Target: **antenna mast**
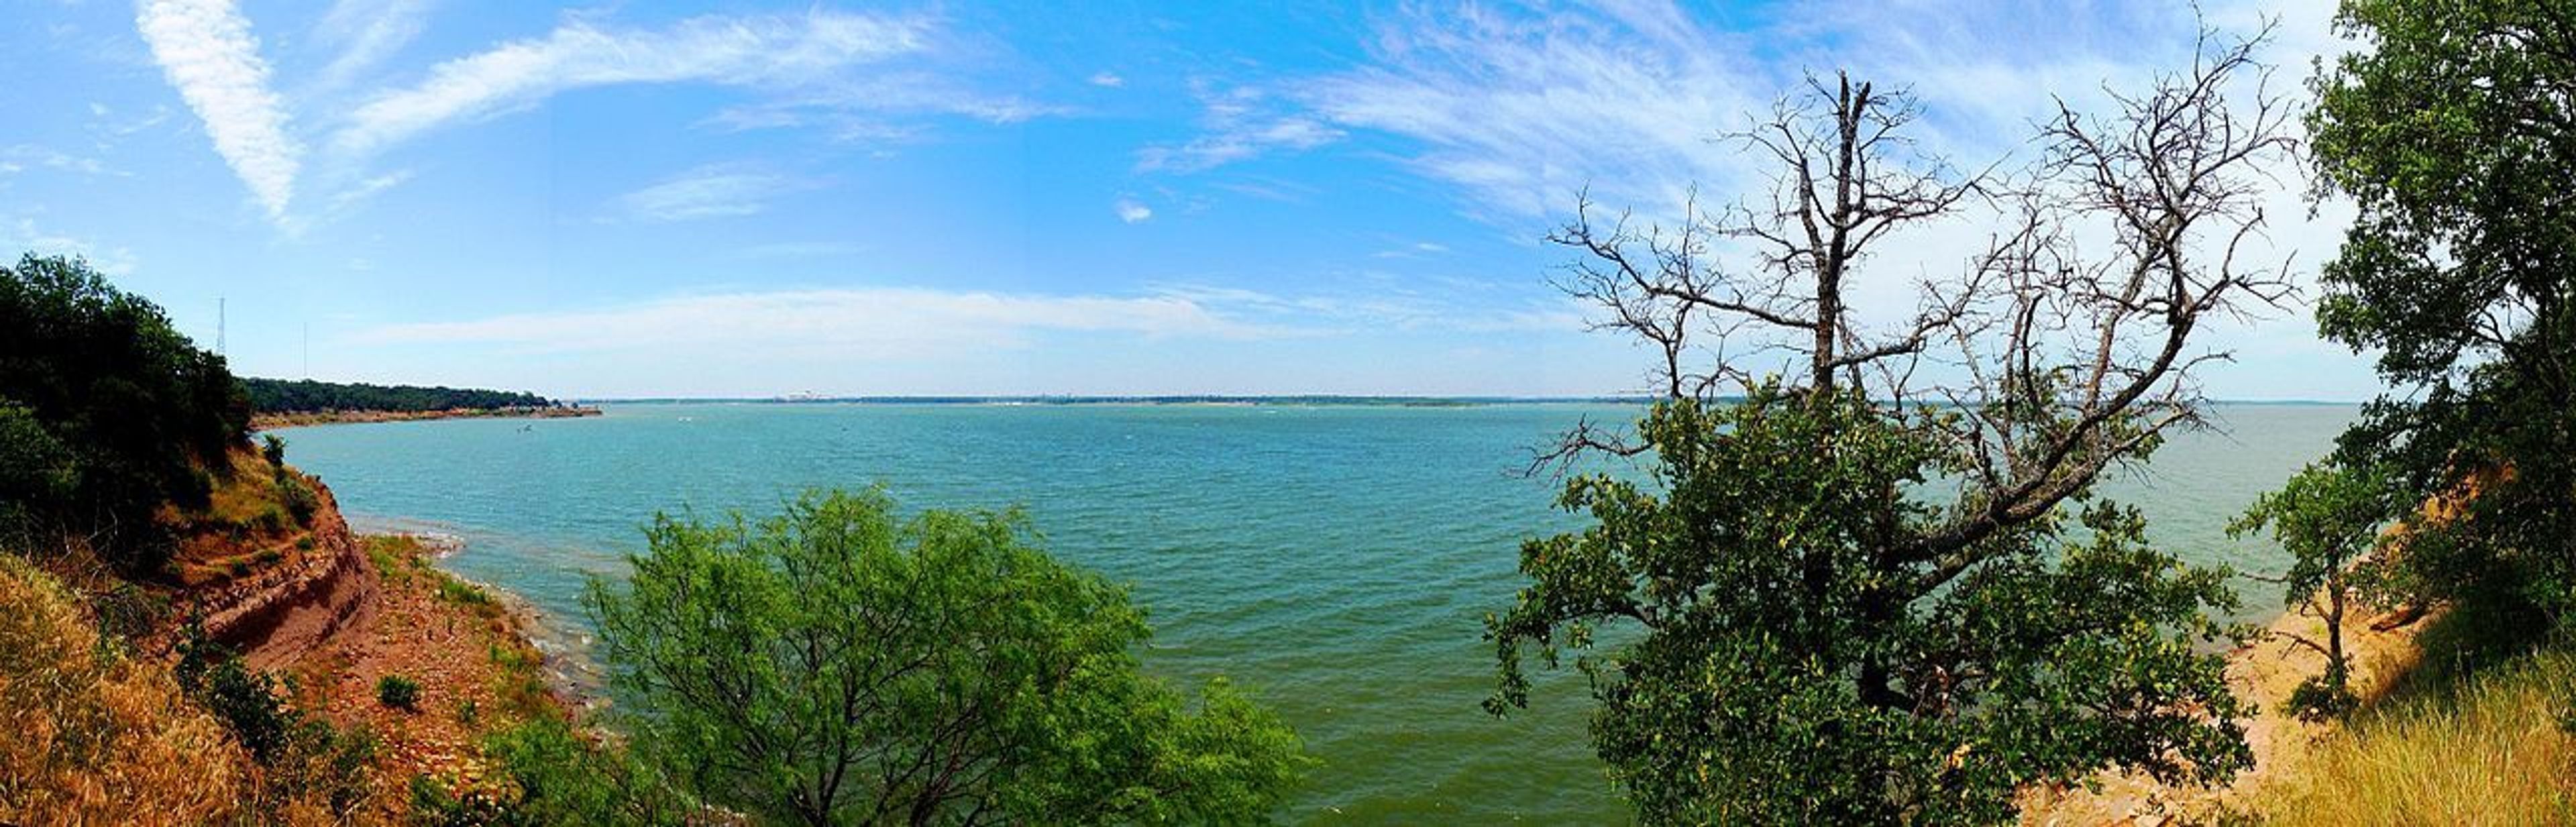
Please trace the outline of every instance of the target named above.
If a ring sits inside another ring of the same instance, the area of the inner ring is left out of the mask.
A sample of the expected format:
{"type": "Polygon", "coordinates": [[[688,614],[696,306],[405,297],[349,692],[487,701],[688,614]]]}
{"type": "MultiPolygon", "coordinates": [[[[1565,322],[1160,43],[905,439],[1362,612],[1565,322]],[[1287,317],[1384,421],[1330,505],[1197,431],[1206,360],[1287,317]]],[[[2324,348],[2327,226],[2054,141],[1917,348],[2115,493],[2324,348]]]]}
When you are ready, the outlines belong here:
{"type": "Polygon", "coordinates": [[[218,324],[216,349],[219,356],[224,356],[226,352],[225,345],[225,297],[218,297],[218,324]]]}

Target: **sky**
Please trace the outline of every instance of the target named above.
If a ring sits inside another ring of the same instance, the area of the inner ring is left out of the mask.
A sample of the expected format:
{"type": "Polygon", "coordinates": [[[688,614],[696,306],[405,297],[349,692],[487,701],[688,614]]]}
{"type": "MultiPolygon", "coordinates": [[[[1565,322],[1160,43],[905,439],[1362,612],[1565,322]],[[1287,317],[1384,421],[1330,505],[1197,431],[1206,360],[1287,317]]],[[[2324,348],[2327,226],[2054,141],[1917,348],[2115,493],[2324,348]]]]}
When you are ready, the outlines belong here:
{"type": "MultiPolygon", "coordinates": [[[[2272,21],[2273,88],[2297,98],[2315,57],[2339,52],[2326,0],[2284,4],[2132,2],[1391,3],[638,2],[567,6],[500,0],[6,0],[13,23],[0,30],[0,250],[76,254],[163,307],[190,336],[222,348],[242,375],[525,389],[560,397],[843,395],[1236,394],[1598,395],[1646,388],[1649,354],[1617,335],[1586,331],[1590,312],[1553,286],[1572,256],[1543,238],[1571,215],[1577,196],[1649,217],[1757,191],[1763,170],[1719,133],[1740,127],[1810,75],[1847,71],[1917,95],[1925,146],[1968,162],[2026,159],[2032,123],[2061,97],[2080,107],[2186,62],[2200,24],[2239,36],[2272,21]]],[[[2318,340],[2304,299],[2210,330],[2205,346],[2235,354],[2200,377],[2214,398],[2360,400],[2378,393],[2366,357],[2318,340]]],[[[2307,204],[2297,165],[2282,163],[2261,249],[2304,281],[2333,253],[2348,207],[2307,204]]],[[[1870,263],[1857,305],[1907,306],[1906,280],[1961,263],[1972,229],[1903,243],[1870,263]]]]}

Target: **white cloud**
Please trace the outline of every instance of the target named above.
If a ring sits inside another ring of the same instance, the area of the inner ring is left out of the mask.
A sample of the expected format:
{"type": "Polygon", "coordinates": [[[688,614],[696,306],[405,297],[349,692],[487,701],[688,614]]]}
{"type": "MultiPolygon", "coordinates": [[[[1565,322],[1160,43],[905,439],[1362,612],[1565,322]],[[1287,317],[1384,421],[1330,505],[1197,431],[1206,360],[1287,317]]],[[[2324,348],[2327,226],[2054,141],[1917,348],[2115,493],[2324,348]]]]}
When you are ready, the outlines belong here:
{"type": "Polygon", "coordinates": [[[1238,86],[1219,91],[1202,82],[1193,85],[1206,110],[1201,123],[1207,134],[1181,144],[1149,146],[1138,153],[1138,171],[1199,172],[1276,151],[1305,151],[1340,140],[1345,133],[1314,116],[1282,111],[1285,104],[1258,87],[1238,86]]]}
{"type": "Polygon", "coordinates": [[[55,255],[76,257],[87,261],[100,272],[119,277],[132,274],[138,259],[129,247],[103,249],[79,238],[43,230],[31,218],[19,217],[13,222],[0,225],[0,255],[7,255],[6,264],[14,265],[19,254],[55,255]]]}
{"type": "Polygon", "coordinates": [[[1091,76],[1087,82],[1095,86],[1110,88],[1124,87],[1125,79],[1119,75],[1108,71],[1102,71],[1091,76]]]}
{"type": "Polygon", "coordinates": [[[269,88],[270,72],[248,23],[230,0],[151,0],[140,5],[136,25],[170,83],[205,124],[217,152],[240,177],[273,219],[282,219],[290,201],[303,147],[287,133],[287,116],[277,95],[269,88]]]}
{"type": "Polygon", "coordinates": [[[29,144],[0,147],[0,171],[15,172],[25,169],[27,164],[34,164],[52,169],[93,175],[110,174],[110,170],[98,158],[73,155],[46,147],[29,144]]]}
{"type": "Polygon", "coordinates": [[[624,195],[619,200],[621,207],[633,217],[647,221],[668,222],[753,215],[766,210],[768,200],[799,186],[785,177],[729,165],[713,165],[695,169],[624,195]]]}
{"type": "Polygon", "coordinates": [[[394,172],[369,177],[341,191],[332,197],[331,204],[334,210],[345,210],[408,181],[414,176],[410,170],[399,170],[394,172]]]}
{"type": "Polygon", "coordinates": [[[689,296],[608,309],[510,315],[475,321],[392,325],[359,337],[365,344],[478,344],[511,346],[536,351],[715,349],[742,357],[767,353],[832,351],[860,359],[942,352],[954,348],[1019,347],[1041,333],[1111,333],[1161,337],[1255,338],[1274,332],[1228,318],[1190,298],[1162,295],[1132,297],[954,292],[916,288],[855,288],[689,296]]]}
{"type": "Polygon", "coordinates": [[[336,0],[314,31],[317,40],[338,46],[340,51],[321,72],[316,82],[319,88],[329,90],[342,88],[401,49],[419,34],[435,0],[336,0]]]}
{"type": "Polygon", "coordinates": [[[821,127],[836,140],[857,143],[905,143],[920,139],[926,132],[920,125],[889,122],[888,115],[919,113],[955,115],[996,124],[1011,124],[1042,116],[1061,114],[1067,110],[1010,96],[985,94],[966,87],[956,77],[929,71],[898,71],[866,77],[842,77],[810,83],[772,99],[727,108],[710,119],[711,123],[734,130],[821,127]]]}
{"type": "Polygon", "coordinates": [[[927,49],[931,25],[923,18],[815,11],[803,15],[729,18],[697,17],[660,31],[606,29],[576,18],[542,38],[509,42],[485,52],[440,63],[419,84],[380,95],[359,106],[332,141],[336,150],[362,156],[450,122],[487,117],[530,105],[566,90],[614,84],[696,82],[738,86],[787,87],[823,82],[837,71],[927,49]]]}
{"type": "Polygon", "coordinates": [[[1152,210],[1143,204],[1131,199],[1119,199],[1114,205],[1115,212],[1120,220],[1125,223],[1132,224],[1140,223],[1150,219],[1153,214],[1152,210]]]}

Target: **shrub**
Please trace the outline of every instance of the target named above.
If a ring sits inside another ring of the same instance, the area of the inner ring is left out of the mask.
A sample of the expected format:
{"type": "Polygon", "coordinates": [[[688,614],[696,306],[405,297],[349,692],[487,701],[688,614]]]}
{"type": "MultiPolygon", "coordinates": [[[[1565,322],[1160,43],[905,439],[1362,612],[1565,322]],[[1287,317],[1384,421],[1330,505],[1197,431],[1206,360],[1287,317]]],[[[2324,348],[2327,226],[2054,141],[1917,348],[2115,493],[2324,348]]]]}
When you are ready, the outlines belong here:
{"type": "Polygon", "coordinates": [[[385,675],[378,680],[376,688],[378,700],[385,706],[407,710],[415,710],[421,688],[418,683],[410,679],[397,675],[385,675]]]}
{"type": "Polygon", "coordinates": [[[1275,807],[1309,764],[1294,733],[1272,713],[1217,679],[1194,702],[1141,669],[1134,655],[1151,633],[1124,589],[1047,557],[1017,513],[931,511],[898,523],[890,497],[878,493],[810,492],[771,520],[709,524],[659,517],[647,530],[648,554],[631,558],[633,578],[621,588],[594,580],[587,597],[617,689],[644,710],[633,737],[642,760],[715,804],[775,822],[850,823],[906,812],[916,821],[1228,822],[1260,819],[1275,807]],[[938,766],[957,783],[927,786],[905,781],[905,767],[938,766]],[[864,655],[810,657],[815,650],[864,655]]]}
{"type": "Polygon", "coordinates": [[[483,740],[485,751],[518,789],[518,798],[510,806],[528,824],[651,825],[683,823],[690,808],[659,778],[615,745],[595,743],[578,735],[570,724],[550,716],[538,716],[518,725],[492,733],[483,740]]]}
{"type": "Polygon", "coordinates": [[[280,497],[295,526],[309,526],[320,505],[319,497],[306,479],[300,474],[282,471],[277,479],[280,490],[280,497]]]}
{"type": "Polygon", "coordinates": [[[276,680],[271,674],[250,670],[236,653],[204,637],[202,629],[192,622],[185,631],[180,647],[181,657],[175,669],[178,684],[228,728],[239,742],[262,764],[271,764],[282,754],[297,716],[278,695],[276,680]]]}

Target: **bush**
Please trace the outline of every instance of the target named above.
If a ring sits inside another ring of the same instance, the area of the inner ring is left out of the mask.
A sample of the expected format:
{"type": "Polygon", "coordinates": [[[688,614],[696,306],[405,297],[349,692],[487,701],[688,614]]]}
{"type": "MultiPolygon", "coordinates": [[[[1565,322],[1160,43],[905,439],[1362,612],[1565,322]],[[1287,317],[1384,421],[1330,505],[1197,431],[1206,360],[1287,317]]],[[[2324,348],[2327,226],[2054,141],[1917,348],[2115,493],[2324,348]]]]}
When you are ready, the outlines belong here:
{"type": "Polygon", "coordinates": [[[406,710],[415,710],[421,688],[417,682],[398,675],[384,675],[377,683],[377,697],[384,706],[406,710]]]}
{"type": "Polygon", "coordinates": [[[1142,671],[1134,656],[1151,633],[1124,589],[1047,557],[1017,513],[931,511],[901,523],[884,493],[811,492],[772,519],[709,524],[659,517],[647,530],[648,554],[631,558],[632,581],[617,589],[595,579],[587,596],[616,688],[640,709],[633,741],[644,762],[714,804],[780,823],[848,823],[891,811],[935,822],[971,820],[970,812],[1002,822],[1227,822],[1257,820],[1273,810],[1309,764],[1294,733],[1273,714],[1217,679],[1194,702],[1142,671]],[[905,767],[942,766],[955,785],[906,783],[905,767]]]}
{"type": "Polygon", "coordinates": [[[279,696],[274,676],[250,670],[236,653],[204,637],[201,628],[192,623],[186,628],[180,647],[181,657],[174,671],[181,688],[224,723],[242,745],[263,765],[274,763],[282,754],[297,716],[279,696]]]}
{"type": "Polygon", "coordinates": [[[511,808],[528,824],[649,825],[682,823],[690,809],[670,788],[622,750],[581,737],[568,723],[549,716],[540,716],[485,737],[485,753],[505,772],[519,793],[511,808]]]}
{"type": "Polygon", "coordinates": [[[319,497],[310,484],[302,475],[289,471],[281,471],[278,477],[280,496],[295,526],[309,526],[320,505],[319,497]]]}

